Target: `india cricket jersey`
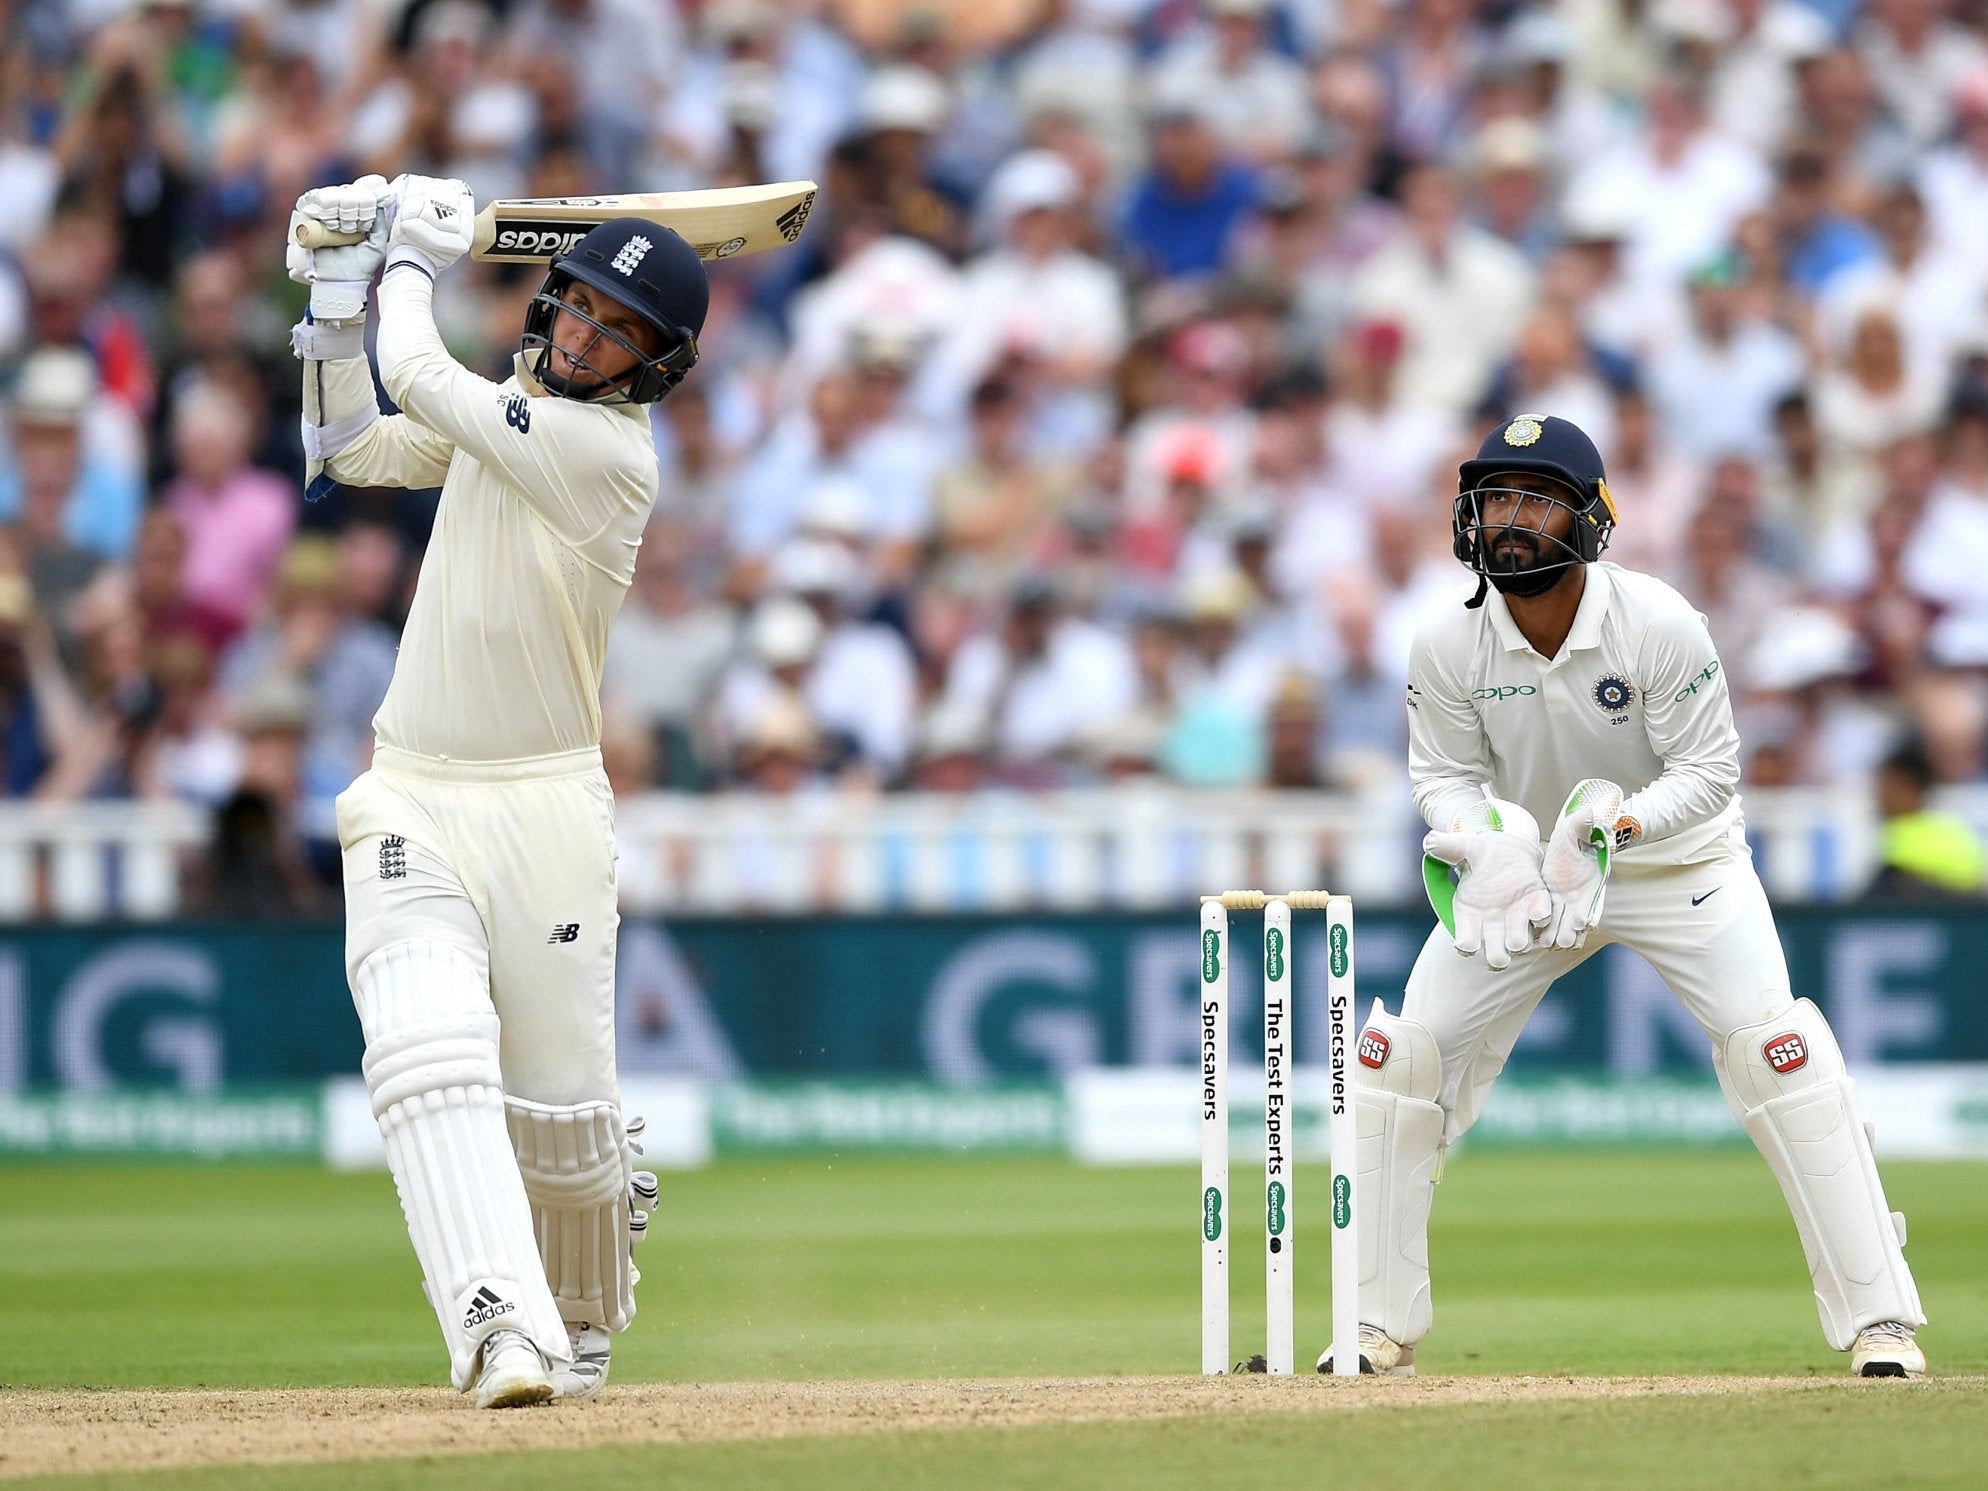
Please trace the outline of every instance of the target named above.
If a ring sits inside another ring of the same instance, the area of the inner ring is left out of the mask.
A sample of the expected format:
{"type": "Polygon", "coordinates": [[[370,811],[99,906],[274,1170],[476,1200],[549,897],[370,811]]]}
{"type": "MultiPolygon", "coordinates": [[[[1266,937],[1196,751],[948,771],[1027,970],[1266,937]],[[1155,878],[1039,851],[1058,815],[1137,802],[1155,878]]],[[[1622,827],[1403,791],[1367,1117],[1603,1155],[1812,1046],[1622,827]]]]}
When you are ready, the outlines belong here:
{"type": "Polygon", "coordinates": [[[1430,826],[1447,831],[1461,810],[1482,799],[1483,787],[1528,809],[1548,835],[1573,785],[1587,777],[1612,779],[1625,790],[1624,814],[1641,827],[1641,838],[1621,854],[1625,863],[1682,864],[1723,852],[1741,833],[1738,744],[1726,680],[1703,617],[1676,591],[1657,579],[1607,563],[1592,563],[1569,635],[1555,658],[1543,658],[1528,644],[1495,588],[1480,608],[1446,607],[1430,614],[1415,637],[1407,692],[1410,772],[1417,805],[1430,826]]]}
{"type": "MultiPolygon", "coordinates": [[[[519,356],[513,377],[498,384],[475,375],[451,359],[433,323],[431,280],[404,268],[386,276],[379,289],[381,380],[403,416],[377,419],[326,463],[330,475],[351,485],[442,486],[442,497],[389,690],[374,723],[380,744],[451,761],[494,761],[541,757],[598,746],[601,728],[599,691],[609,629],[632,578],[636,553],[656,495],[657,466],[645,407],[596,405],[546,396],[519,356]]],[[[368,365],[364,356],[322,362],[324,411],[328,422],[363,412],[376,401],[368,365]]]]}

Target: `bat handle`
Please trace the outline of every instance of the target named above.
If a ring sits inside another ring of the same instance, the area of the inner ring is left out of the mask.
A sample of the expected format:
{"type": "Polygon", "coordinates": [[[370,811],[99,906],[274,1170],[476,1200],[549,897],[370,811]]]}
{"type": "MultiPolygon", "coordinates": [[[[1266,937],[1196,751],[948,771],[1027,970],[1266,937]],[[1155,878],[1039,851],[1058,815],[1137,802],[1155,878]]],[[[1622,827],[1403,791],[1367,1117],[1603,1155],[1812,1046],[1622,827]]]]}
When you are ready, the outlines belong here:
{"type": "Polygon", "coordinates": [[[295,240],[300,246],[311,249],[350,245],[363,241],[368,236],[364,233],[343,233],[332,229],[320,221],[307,218],[300,222],[295,230],[295,240]]]}

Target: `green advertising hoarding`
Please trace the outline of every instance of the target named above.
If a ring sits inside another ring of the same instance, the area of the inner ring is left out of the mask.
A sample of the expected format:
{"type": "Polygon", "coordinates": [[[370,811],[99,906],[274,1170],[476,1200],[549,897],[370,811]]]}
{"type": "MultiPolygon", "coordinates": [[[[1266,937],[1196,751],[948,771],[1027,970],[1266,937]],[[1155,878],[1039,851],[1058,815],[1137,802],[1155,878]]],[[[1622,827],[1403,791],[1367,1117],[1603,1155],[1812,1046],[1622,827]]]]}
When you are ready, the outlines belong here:
{"type": "MultiPolygon", "coordinates": [[[[972,1083],[1040,1080],[1093,1066],[1191,1066],[1202,951],[1191,907],[1176,916],[1127,915],[632,921],[622,927],[619,1016],[623,1070],[727,1078],[919,1078],[972,1083]]],[[[0,1091],[141,1088],[213,1091],[225,1084],[303,1082],[357,1070],[362,1045],[343,980],[341,931],[334,925],[246,926],[186,925],[138,928],[0,930],[0,1091]]],[[[1988,915],[1950,909],[1907,914],[1802,909],[1779,914],[1795,989],[1823,1005],[1851,1062],[1988,1062],[1988,1007],[1975,971],[1988,965],[1988,915]]],[[[1605,949],[1560,984],[1537,1011],[1513,1059],[1514,1068],[1642,1076],[1704,1069],[1704,1038],[1644,963],[1619,949],[1605,949]]],[[[1361,1010],[1376,996],[1394,1005],[1431,920],[1425,911],[1364,913],[1357,928],[1361,1010]]],[[[1296,1047],[1301,1064],[1323,1061],[1324,917],[1300,913],[1292,941],[1297,992],[1296,1047]]],[[[1261,942],[1253,917],[1235,918],[1233,1014],[1237,1061],[1254,1055],[1261,942]]]]}

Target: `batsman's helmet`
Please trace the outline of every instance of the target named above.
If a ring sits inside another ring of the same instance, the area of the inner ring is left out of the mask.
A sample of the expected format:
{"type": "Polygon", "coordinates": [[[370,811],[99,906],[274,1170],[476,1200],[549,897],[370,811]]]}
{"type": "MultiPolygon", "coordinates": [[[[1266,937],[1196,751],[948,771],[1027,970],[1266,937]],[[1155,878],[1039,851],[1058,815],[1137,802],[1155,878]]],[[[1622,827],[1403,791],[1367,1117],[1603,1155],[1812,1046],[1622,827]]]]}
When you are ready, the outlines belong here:
{"type": "Polygon", "coordinates": [[[1606,483],[1602,460],[1592,440],[1575,424],[1552,415],[1518,414],[1485,437],[1476,456],[1459,467],[1459,491],[1453,510],[1453,552],[1462,563],[1507,593],[1538,594],[1551,586],[1566,568],[1598,559],[1619,517],[1606,483]],[[1518,473],[1548,477],[1565,493],[1549,498],[1574,514],[1569,538],[1541,533],[1539,556],[1524,569],[1499,569],[1491,564],[1489,537],[1482,519],[1483,495],[1504,489],[1497,478],[1518,473]]]}
{"type": "Polygon", "coordinates": [[[681,381],[698,359],[697,339],[708,309],[709,290],[705,268],[692,247],[673,230],[643,218],[619,217],[595,226],[567,252],[554,258],[526,313],[523,342],[527,352],[538,349],[531,371],[549,391],[561,397],[600,402],[650,403],[662,398],[681,381]],[[623,304],[659,333],[658,350],[652,354],[561,298],[576,281],[623,304]],[[594,376],[594,382],[579,382],[550,368],[553,323],[562,312],[593,327],[597,335],[574,360],[594,376]],[[586,356],[605,339],[635,357],[633,368],[609,379],[586,356]]]}

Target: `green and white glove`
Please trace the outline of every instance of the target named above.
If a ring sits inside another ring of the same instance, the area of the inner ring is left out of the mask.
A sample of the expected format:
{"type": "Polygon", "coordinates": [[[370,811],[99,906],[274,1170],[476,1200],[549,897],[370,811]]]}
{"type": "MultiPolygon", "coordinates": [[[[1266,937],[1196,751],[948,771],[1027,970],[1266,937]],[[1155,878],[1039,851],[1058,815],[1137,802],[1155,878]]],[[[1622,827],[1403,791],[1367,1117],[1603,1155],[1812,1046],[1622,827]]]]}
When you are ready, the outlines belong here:
{"type": "Polygon", "coordinates": [[[391,189],[396,206],[388,239],[388,264],[414,262],[436,276],[471,248],[475,202],[469,187],[459,180],[405,174],[394,179],[391,189]]]}
{"type": "Polygon", "coordinates": [[[1548,924],[1552,900],[1540,874],[1541,848],[1537,822],[1521,805],[1489,798],[1458,817],[1450,832],[1430,831],[1423,840],[1425,884],[1433,906],[1459,953],[1468,956],[1482,950],[1486,966],[1496,972],[1509,966],[1512,957],[1531,948],[1536,930],[1548,924]]]}
{"type": "Polygon", "coordinates": [[[1617,827],[1621,820],[1624,794],[1620,786],[1604,779],[1587,779],[1577,784],[1570,794],[1544,853],[1541,875],[1552,897],[1551,946],[1565,949],[1579,947],[1601,917],[1617,827]]]}
{"type": "Polygon", "coordinates": [[[389,189],[383,176],[369,175],[349,184],[315,188],[300,195],[289,221],[285,250],[286,273],[291,280],[311,286],[310,308],[312,321],[338,323],[364,317],[370,284],[384,262],[387,250],[389,189]],[[297,244],[297,228],[312,219],[341,234],[363,233],[365,237],[357,243],[313,249],[297,244]]]}

